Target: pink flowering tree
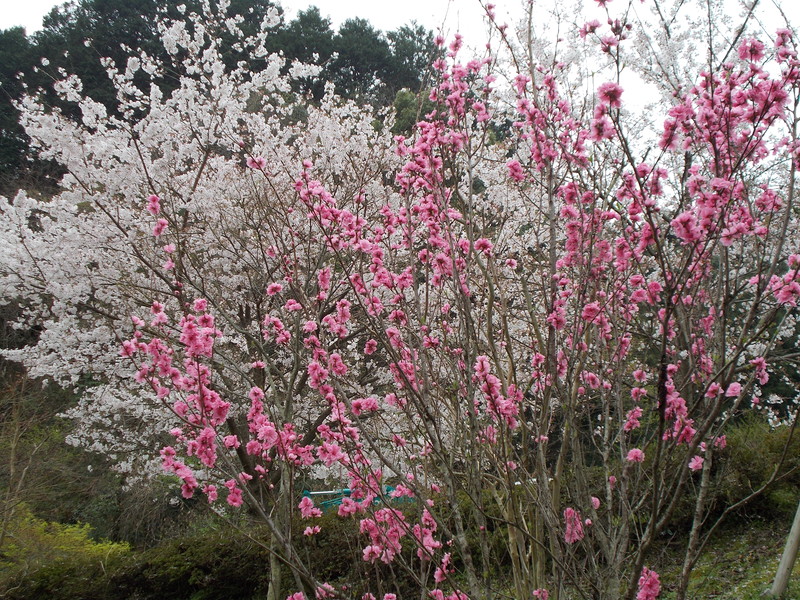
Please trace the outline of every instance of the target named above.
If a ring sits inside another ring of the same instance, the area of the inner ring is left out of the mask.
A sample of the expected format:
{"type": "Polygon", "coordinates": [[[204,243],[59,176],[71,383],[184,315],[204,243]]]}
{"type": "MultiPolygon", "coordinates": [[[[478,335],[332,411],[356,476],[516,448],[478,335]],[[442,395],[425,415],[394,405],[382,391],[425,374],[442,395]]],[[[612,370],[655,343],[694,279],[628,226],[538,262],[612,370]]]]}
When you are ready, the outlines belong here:
{"type": "MultiPolygon", "coordinates": [[[[588,19],[572,28],[567,49],[537,31],[534,13],[519,40],[498,25],[499,46],[481,59],[466,57],[458,36],[447,45],[430,98],[435,106],[409,137],[392,139],[367,109],[340,102],[332,93],[302,114],[290,92],[291,77],[314,74],[263,53],[263,35],[242,41],[266,69],[224,66],[213,27],[237,28],[222,12],[162,26],[165,45],[186,77],[169,97],[132,85],[137,72],[155,76],[165,68],[141,54],[108,69],[119,90],[121,119],[81,95],[80,82],[67,76],[56,87],[82,111],[78,124],[26,101],[28,134],[67,170],[60,195],[45,204],[21,194],[4,202],[2,292],[26,308],[21,324],[43,330],[36,345],[8,354],[63,385],[92,380],[72,417],[81,422],[74,441],[107,455],[132,475],[161,468],[178,479],[184,497],[201,496],[222,513],[245,505],[270,529],[271,598],[375,596],[365,582],[325,582],[300,558],[299,547],[319,533],[320,509],[296,487],[310,479],[351,489],[337,513],[356,524],[364,542],[357,560],[400,568],[431,598],[657,598],[663,582],[648,558],[653,547],[687,498],[693,509],[682,574],[671,584],[684,599],[692,568],[713,529],[711,490],[716,462],[725,460],[725,430],[738,415],[762,409],[761,390],[781,363],[783,346],[795,337],[800,284],[794,183],[798,157],[796,129],[800,64],[790,30],[751,37],[745,22],[729,40],[697,40],[678,31],[683,3],[657,5],[655,23],[599,1],[608,23],[588,19]],[[661,86],[657,117],[639,121],[621,67],[629,61],[642,64],[638,77],[661,86]],[[703,42],[708,64],[655,59],[703,42]],[[510,565],[510,588],[488,577],[501,561],[510,565]],[[604,75],[587,94],[584,87],[589,69],[604,75]],[[292,580],[280,581],[281,563],[290,566],[292,580]],[[305,521],[305,536],[292,527],[292,519],[305,521]]],[[[773,419],[792,420],[796,408],[789,403],[773,419]]]]}

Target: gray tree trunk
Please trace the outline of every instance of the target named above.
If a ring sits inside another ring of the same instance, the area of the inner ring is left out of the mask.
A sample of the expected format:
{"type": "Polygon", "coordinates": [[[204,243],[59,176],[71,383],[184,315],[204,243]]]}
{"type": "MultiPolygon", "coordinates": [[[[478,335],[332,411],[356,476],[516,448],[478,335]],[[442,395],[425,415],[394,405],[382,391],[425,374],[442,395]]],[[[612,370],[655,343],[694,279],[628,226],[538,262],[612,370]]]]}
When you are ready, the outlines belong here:
{"type": "Polygon", "coordinates": [[[800,547],[800,503],[798,507],[787,541],[772,587],[768,595],[772,597],[782,597],[785,593],[787,588],[790,575],[800,547]]]}

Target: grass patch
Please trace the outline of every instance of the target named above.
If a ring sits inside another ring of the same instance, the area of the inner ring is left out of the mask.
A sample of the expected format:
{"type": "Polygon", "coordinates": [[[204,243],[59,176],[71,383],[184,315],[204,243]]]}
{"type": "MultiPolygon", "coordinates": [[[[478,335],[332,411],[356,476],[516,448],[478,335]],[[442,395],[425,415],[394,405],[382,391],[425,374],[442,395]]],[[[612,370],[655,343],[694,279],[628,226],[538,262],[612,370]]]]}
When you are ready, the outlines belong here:
{"type": "MultiPolygon", "coordinates": [[[[763,600],[764,593],[771,588],[792,520],[787,521],[784,528],[781,523],[754,520],[748,522],[732,523],[717,533],[702,554],[691,576],[687,597],[695,599],[740,600],[763,600]]],[[[664,585],[660,599],[671,600],[676,596],[674,590],[680,574],[682,556],[677,551],[663,555],[660,573],[664,585]]],[[[800,560],[794,567],[785,599],[800,599],[800,560]]]]}

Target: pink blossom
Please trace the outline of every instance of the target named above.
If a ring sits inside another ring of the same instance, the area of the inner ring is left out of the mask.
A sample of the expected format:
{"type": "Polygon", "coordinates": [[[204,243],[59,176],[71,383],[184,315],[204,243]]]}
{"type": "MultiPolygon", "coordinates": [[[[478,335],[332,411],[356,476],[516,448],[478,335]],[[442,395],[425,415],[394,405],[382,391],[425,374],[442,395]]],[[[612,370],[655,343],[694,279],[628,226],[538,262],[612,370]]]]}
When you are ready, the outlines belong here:
{"type": "Polygon", "coordinates": [[[606,53],[610,53],[611,49],[619,45],[619,40],[616,36],[612,35],[608,35],[600,38],[601,46],[601,50],[606,53]]]}
{"type": "MultiPolygon", "coordinates": [[[[338,445],[339,444],[324,442],[317,449],[317,453],[319,458],[326,466],[330,466],[335,463],[341,461],[345,456],[338,445]]],[[[301,506],[301,511],[305,509],[301,506]]],[[[303,498],[308,500],[308,497],[303,498]]],[[[313,507],[313,502],[311,504],[313,507]]]]}
{"type": "Polygon", "coordinates": [[[563,307],[558,306],[549,314],[547,318],[547,322],[556,330],[560,330],[564,328],[566,324],[566,318],[565,313],[563,307]]]}
{"type": "Polygon", "coordinates": [[[234,507],[238,507],[242,505],[243,501],[242,495],[242,491],[236,484],[235,480],[229,480],[224,483],[229,491],[226,499],[228,504],[234,507]]]}
{"type": "Polygon", "coordinates": [[[780,209],[783,203],[780,197],[772,189],[766,188],[763,192],[755,201],[756,208],[762,211],[771,212],[780,209]]]}
{"type": "Polygon", "coordinates": [[[612,82],[608,82],[600,85],[598,89],[598,98],[602,104],[614,108],[621,108],[621,97],[623,90],[623,88],[617,84],[612,82]]]}
{"type": "Polygon", "coordinates": [[[352,498],[344,497],[342,502],[338,509],[337,514],[341,517],[347,517],[355,514],[362,510],[361,505],[353,500],[352,498]]]}
{"type": "Polygon", "coordinates": [[[509,176],[514,180],[518,182],[524,181],[526,177],[525,173],[521,165],[518,160],[511,160],[506,163],[509,172],[509,176]]]}
{"type": "Polygon", "coordinates": [[[381,547],[373,544],[374,545],[369,545],[364,548],[362,553],[362,557],[365,562],[369,562],[374,563],[376,559],[380,558],[382,553],[381,547]]]}
{"type": "Polygon", "coordinates": [[[591,498],[591,502],[592,506],[595,510],[599,509],[600,505],[600,500],[596,497],[592,496],[591,498]]]}
{"type": "Polygon", "coordinates": [[[377,400],[373,397],[369,397],[367,398],[358,398],[352,401],[351,405],[351,409],[354,415],[359,416],[363,412],[373,412],[378,410],[378,405],[377,400]]]}
{"type": "Polygon", "coordinates": [[[328,367],[331,373],[338,377],[342,377],[346,375],[348,371],[346,364],[344,363],[340,354],[334,352],[329,356],[328,367]]]}
{"type": "Polygon", "coordinates": [[[689,462],[689,468],[693,471],[697,471],[703,468],[702,467],[704,462],[704,458],[696,454],[689,462]]]}
{"type": "MultiPolygon", "coordinates": [[[[635,429],[640,426],[639,418],[641,417],[643,413],[642,409],[638,406],[628,412],[626,416],[626,421],[623,426],[623,430],[627,432],[635,429]]],[[[634,390],[638,390],[643,388],[634,388],[634,390]]]]}
{"type": "Polygon", "coordinates": [[[702,236],[702,231],[698,226],[696,216],[690,211],[685,211],[672,220],[671,225],[675,234],[686,244],[691,244],[700,240],[702,236]]]}
{"type": "Polygon", "coordinates": [[[490,256],[492,251],[493,245],[488,239],[484,238],[480,238],[474,242],[474,246],[475,250],[482,253],[487,256],[490,256]]]}
{"type": "Polygon", "coordinates": [[[440,566],[436,568],[434,575],[434,580],[438,583],[444,582],[447,578],[447,574],[453,571],[451,564],[451,553],[445,553],[442,559],[440,566]]]}
{"type": "Polygon", "coordinates": [[[647,284],[648,292],[650,295],[651,303],[655,303],[659,301],[660,297],[660,293],[663,291],[663,286],[657,281],[652,281],[647,284]]]}
{"type": "Polygon", "coordinates": [[[605,140],[612,139],[615,134],[615,129],[610,119],[606,115],[592,120],[589,139],[599,142],[605,140]]]}
{"type": "Polygon", "coordinates": [[[725,396],[733,398],[738,397],[741,392],[741,384],[737,382],[734,382],[730,384],[725,393],[725,396]]]}
{"type": "Polygon", "coordinates": [[[284,310],[291,312],[294,311],[299,311],[303,308],[300,303],[293,299],[289,299],[284,306],[284,310]]]}
{"type": "Polygon", "coordinates": [[[152,231],[154,237],[159,237],[164,233],[168,227],[168,222],[165,218],[160,218],[157,222],[152,231]]]}
{"type": "Polygon", "coordinates": [[[738,49],[738,55],[741,60],[752,62],[758,62],[764,57],[764,44],[758,40],[753,38],[746,38],[740,45],[738,49]]]}
{"type": "Polygon", "coordinates": [[[135,342],[128,340],[122,341],[122,347],[119,352],[120,356],[125,357],[130,357],[134,355],[137,351],[137,347],[135,342]]]}
{"type": "Polygon", "coordinates": [[[577,542],[584,538],[582,518],[579,512],[572,508],[568,508],[564,510],[565,530],[564,538],[567,544],[572,544],[577,542]]]}
{"type": "Polygon", "coordinates": [[[266,166],[266,158],[260,157],[248,157],[246,161],[247,166],[252,169],[263,170],[266,166]]]}
{"type": "Polygon", "coordinates": [[[309,496],[304,496],[298,505],[299,510],[300,509],[302,518],[313,518],[322,516],[322,511],[315,507],[313,500],[309,496]]]}
{"type": "Polygon", "coordinates": [[[583,39],[589,34],[593,33],[602,25],[598,20],[594,19],[594,20],[584,23],[584,24],[579,31],[579,36],[583,39]]]}
{"type": "Polygon", "coordinates": [[[203,487],[203,493],[205,493],[207,497],[209,504],[213,504],[218,498],[217,486],[208,484],[203,487]]]}
{"type": "Polygon", "coordinates": [[[637,448],[632,448],[628,453],[626,459],[629,462],[642,463],[645,458],[645,454],[641,449],[637,448]]]}
{"type": "Polygon", "coordinates": [[[160,204],[160,200],[159,196],[155,195],[150,195],[148,198],[147,210],[150,214],[155,215],[159,213],[161,209],[160,204]]]}
{"type": "MultiPolygon", "coordinates": [[[[781,303],[796,306],[800,295],[800,281],[793,281],[784,282],[779,278],[774,275],[771,284],[771,289],[775,295],[775,298],[781,303]]],[[[796,274],[788,273],[786,277],[796,277],[796,274]]]]}
{"type": "Polygon", "coordinates": [[[592,302],[584,306],[581,316],[584,320],[591,322],[595,320],[601,311],[600,305],[596,302],[592,302]]]}
{"type": "Polygon", "coordinates": [[[764,357],[758,357],[751,360],[750,364],[754,365],[757,379],[761,385],[765,385],[769,380],[769,375],[767,371],[767,363],[764,357]]]}
{"type": "Polygon", "coordinates": [[[645,567],[644,567],[638,582],[638,592],[635,600],[654,600],[660,595],[660,579],[658,573],[645,567]]]}
{"type": "Polygon", "coordinates": [[[323,292],[327,292],[330,288],[331,282],[331,269],[327,267],[318,271],[317,277],[319,289],[323,292]]]}

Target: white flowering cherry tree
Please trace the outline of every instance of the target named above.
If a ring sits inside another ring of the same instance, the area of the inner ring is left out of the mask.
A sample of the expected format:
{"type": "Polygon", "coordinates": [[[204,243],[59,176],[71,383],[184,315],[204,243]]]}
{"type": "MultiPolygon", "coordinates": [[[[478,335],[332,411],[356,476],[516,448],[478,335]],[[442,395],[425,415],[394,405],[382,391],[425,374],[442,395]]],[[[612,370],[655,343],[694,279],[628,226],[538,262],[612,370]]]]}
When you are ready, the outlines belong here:
{"type": "MultiPolygon", "coordinates": [[[[218,11],[163,26],[163,40],[175,64],[161,66],[142,54],[109,69],[119,91],[120,118],[80,95],[80,82],[65,75],[56,88],[81,109],[82,122],[74,123],[29,99],[24,106],[27,131],[43,152],[67,169],[60,194],[46,203],[20,195],[2,203],[2,290],[25,310],[19,325],[42,330],[35,345],[6,354],[24,363],[32,374],[86,389],[75,410],[75,442],[107,455],[135,476],[163,469],[179,478],[184,497],[199,495],[223,512],[246,504],[271,530],[270,598],[376,597],[369,580],[323,581],[297,550],[320,532],[321,510],[295,488],[299,481],[325,481],[350,488],[337,515],[356,521],[364,542],[357,560],[397,566],[427,598],[657,598],[663,585],[649,554],[682,502],[693,506],[682,574],[671,585],[685,599],[692,567],[711,532],[713,465],[725,457],[726,429],[736,416],[755,409],[786,344],[795,337],[800,282],[796,224],[797,110],[800,64],[789,28],[756,37],[744,22],[703,41],[677,25],[687,2],[653,4],[655,22],[635,12],[638,3],[598,3],[609,19],[580,22],[557,43],[536,33],[536,11],[518,42],[500,25],[498,45],[481,58],[465,59],[459,36],[446,45],[430,97],[435,106],[409,138],[392,138],[369,110],[327,95],[320,106],[305,106],[291,92],[291,79],[314,71],[264,54],[262,36],[241,40],[257,62],[226,68],[215,36],[218,26],[236,32],[237,22],[218,11]],[[623,66],[635,57],[641,78],[661,85],[660,116],[646,127],[627,106],[623,66]],[[181,73],[180,86],[168,95],[132,83],[142,72],[155,78],[172,67],[181,73]],[[707,65],[659,59],[691,46],[707,48],[707,65]],[[501,562],[512,572],[510,585],[489,577],[501,562]],[[291,526],[293,518],[308,521],[302,536],[291,526]],[[587,92],[588,71],[604,75],[587,92]],[[293,578],[281,581],[281,564],[288,565],[293,578]]],[[[795,408],[788,403],[772,418],[791,421],[795,408]]],[[[388,579],[379,585],[384,600],[397,596],[388,579]]]]}

